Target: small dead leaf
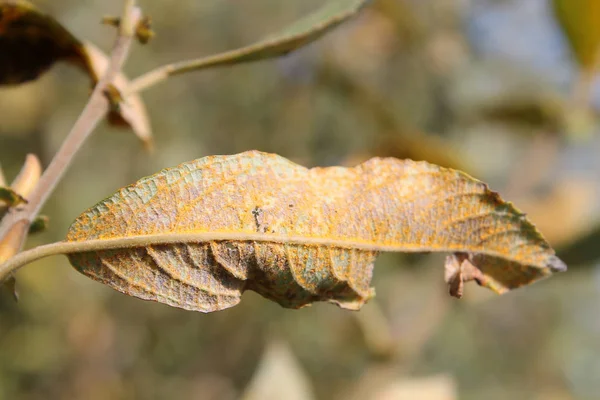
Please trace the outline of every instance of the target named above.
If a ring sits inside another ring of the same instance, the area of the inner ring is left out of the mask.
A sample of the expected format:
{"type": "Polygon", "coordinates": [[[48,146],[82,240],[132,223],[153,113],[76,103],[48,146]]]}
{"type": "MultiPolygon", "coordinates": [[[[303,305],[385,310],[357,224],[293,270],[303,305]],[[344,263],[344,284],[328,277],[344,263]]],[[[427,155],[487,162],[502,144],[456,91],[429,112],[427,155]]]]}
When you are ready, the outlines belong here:
{"type": "Polygon", "coordinates": [[[0,54],[9,56],[0,57],[0,84],[18,84],[34,80],[47,70],[57,61],[66,61],[74,64],[89,72],[86,54],[81,42],[52,17],[41,12],[28,2],[21,0],[0,2],[0,54]]]}
{"type": "MultiPolygon", "coordinates": [[[[118,103],[118,107],[112,107],[108,115],[108,121],[114,126],[131,128],[147,149],[152,151],[153,147],[153,141],[151,128],[145,106],[140,96],[134,93],[128,96],[118,103]]],[[[89,57],[93,74],[96,80],[102,76],[108,67],[109,61],[107,56],[99,49],[91,43],[84,43],[85,49],[89,57]]],[[[129,83],[127,77],[121,73],[115,78],[113,90],[120,94],[128,87],[129,83]]]]}
{"type": "Polygon", "coordinates": [[[265,350],[257,370],[241,398],[241,400],[277,400],[281,399],[292,400],[310,400],[315,398],[310,382],[308,378],[295,358],[291,350],[287,344],[278,340],[272,340],[268,345],[265,350]]]}
{"type": "MultiPolygon", "coordinates": [[[[445,266],[445,280],[448,285],[450,295],[459,299],[462,298],[464,291],[464,282],[475,281],[482,286],[488,286],[489,284],[486,278],[483,274],[469,259],[469,254],[463,253],[455,253],[446,257],[445,266]]],[[[502,292],[502,287],[497,290],[502,292]]]]}
{"type": "Polygon", "coordinates": [[[353,168],[332,167],[307,169],[276,155],[253,151],[231,156],[211,156],[167,169],[125,188],[83,213],[68,230],[67,242],[94,241],[100,250],[69,254],[70,262],[82,273],[126,294],[187,309],[208,312],[230,307],[238,303],[244,290],[253,290],[285,307],[298,308],[316,301],[329,301],[348,309],[358,310],[373,294],[370,284],[374,260],[380,251],[468,253],[470,262],[484,275],[486,286],[499,293],[529,284],[566,268],[546,241],[525,216],[482,183],[463,173],[423,162],[375,158],[353,168]]]}

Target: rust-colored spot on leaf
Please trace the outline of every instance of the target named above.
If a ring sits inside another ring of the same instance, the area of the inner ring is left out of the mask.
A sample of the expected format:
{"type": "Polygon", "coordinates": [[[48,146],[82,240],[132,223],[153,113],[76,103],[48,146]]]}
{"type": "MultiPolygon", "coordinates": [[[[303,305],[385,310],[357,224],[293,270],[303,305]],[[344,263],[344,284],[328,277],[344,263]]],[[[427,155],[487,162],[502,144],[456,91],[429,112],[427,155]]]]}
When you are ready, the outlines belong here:
{"type": "Polygon", "coordinates": [[[187,309],[209,312],[237,305],[244,290],[253,290],[285,307],[298,308],[316,301],[329,301],[349,309],[359,309],[373,294],[370,284],[375,258],[380,251],[436,251],[462,254],[454,274],[458,271],[461,293],[463,282],[473,279],[499,293],[531,283],[565,267],[545,240],[525,216],[482,183],[461,172],[422,162],[389,158],[375,158],[353,168],[332,167],[307,169],[276,155],[253,151],[231,156],[211,156],[166,169],[125,188],[83,213],[70,228],[66,241],[100,241],[102,250],[70,254],[69,259],[80,272],[126,294],[187,309]]]}

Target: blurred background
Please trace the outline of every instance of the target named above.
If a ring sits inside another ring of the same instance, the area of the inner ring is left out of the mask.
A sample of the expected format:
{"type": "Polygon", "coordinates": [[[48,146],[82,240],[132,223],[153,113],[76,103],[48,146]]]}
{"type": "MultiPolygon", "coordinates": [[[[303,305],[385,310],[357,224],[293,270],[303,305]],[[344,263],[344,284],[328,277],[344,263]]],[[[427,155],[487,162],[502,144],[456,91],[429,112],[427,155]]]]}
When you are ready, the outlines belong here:
{"type": "MultiPolygon", "coordinates": [[[[0,292],[0,399],[429,399],[598,399],[600,390],[600,140],[597,113],[600,106],[600,88],[593,82],[600,36],[600,9],[596,1],[504,0],[374,0],[359,16],[307,47],[282,59],[182,75],[143,93],[154,132],[156,152],[148,154],[130,131],[102,125],[86,144],[43,211],[50,217],[50,230],[29,240],[28,247],[62,239],[73,219],[90,206],[137,179],[182,162],[213,154],[232,154],[251,149],[274,152],[307,166],[354,165],[376,155],[416,159],[460,169],[486,182],[528,214],[571,268],[567,273],[500,297],[470,284],[461,302],[449,297],[443,281],[443,255],[384,254],[378,259],[373,283],[378,296],[359,312],[345,311],[324,303],[299,310],[286,310],[250,292],[232,309],[204,315],[127,297],[77,274],[62,256],[36,262],[16,274],[21,300],[16,304],[7,290],[0,292]]],[[[146,46],[136,45],[124,70],[131,78],[162,64],[240,47],[278,30],[322,5],[320,0],[215,0],[164,2],[139,1],[153,20],[157,37],[146,46]]],[[[8,179],[16,175],[27,152],[35,152],[46,166],[83,107],[89,92],[89,79],[77,69],[61,63],[36,82],[0,90],[0,159],[8,179]]],[[[98,23],[102,15],[120,13],[121,0],[40,0],[33,3],[57,18],[78,37],[109,51],[115,31],[98,23]]]]}

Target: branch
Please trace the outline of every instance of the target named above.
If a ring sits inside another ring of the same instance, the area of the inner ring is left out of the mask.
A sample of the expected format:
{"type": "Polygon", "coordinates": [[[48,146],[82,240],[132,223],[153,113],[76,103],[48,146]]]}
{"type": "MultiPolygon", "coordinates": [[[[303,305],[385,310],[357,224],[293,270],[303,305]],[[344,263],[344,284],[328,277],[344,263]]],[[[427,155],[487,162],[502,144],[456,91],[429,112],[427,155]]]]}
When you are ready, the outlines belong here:
{"type": "MultiPolygon", "coordinates": [[[[85,141],[108,111],[108,102],[104,94],[106,88],[113,80],[119,72],[127,57],[133,38],[133,28],[141,16],[141,10],[135,6],[135,0],[125,0],[124,11],[124,17],[112,51],[109,66],[106,72],[95,87],[85,107],[60,148],[43,174],[37,186],[28,199],[28,204],[22,209],[6,216],[0,225],[0,243],[4,239],[14,225],[20,221],[26,221],[28,225],[33,221],[60,180],[77,152],[85,141]]],[[[22,246],[26,235],[22,235],[19,250],[22,246]]]]}

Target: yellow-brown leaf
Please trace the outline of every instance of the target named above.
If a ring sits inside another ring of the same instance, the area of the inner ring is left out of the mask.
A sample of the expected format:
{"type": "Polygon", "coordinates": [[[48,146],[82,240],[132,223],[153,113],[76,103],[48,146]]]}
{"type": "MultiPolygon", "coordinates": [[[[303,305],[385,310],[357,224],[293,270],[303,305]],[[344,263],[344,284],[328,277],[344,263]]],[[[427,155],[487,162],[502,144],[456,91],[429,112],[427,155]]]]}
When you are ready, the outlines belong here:
{"type": "Polygon", "coordinates": [[[350,309],[358,309],[373,294],[370,283],[374,261],[379,251],[434,251],[467,253],[472,264],[481,270],[486,286],[500,292],[531,283],[565,267],[533,225],[509,203],[505,203],[483,183],[457,171],[422,162],[389,158],[374,158],[354,168],[331,167],[307,169],[279,156],[252,151],[231,156],[211,156],[167,169],[125,188],[83,213],[71,226],[67,238],[70,242],[93,241],[103,243],[101,250],[69,254],[69,260],[79,271],[126,294],[187,309],[208,312],[233,306],[238,303],[244,290],[253,290],[285,307],[298,308],[315,301],[328,301],[350,309]]]}

